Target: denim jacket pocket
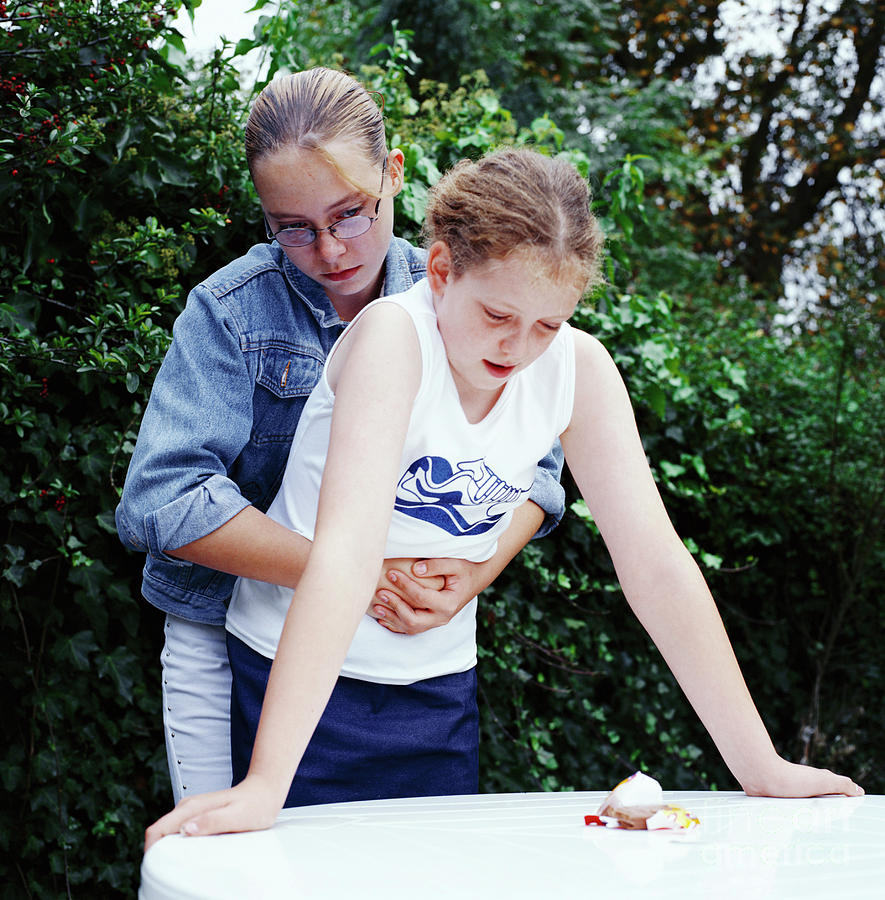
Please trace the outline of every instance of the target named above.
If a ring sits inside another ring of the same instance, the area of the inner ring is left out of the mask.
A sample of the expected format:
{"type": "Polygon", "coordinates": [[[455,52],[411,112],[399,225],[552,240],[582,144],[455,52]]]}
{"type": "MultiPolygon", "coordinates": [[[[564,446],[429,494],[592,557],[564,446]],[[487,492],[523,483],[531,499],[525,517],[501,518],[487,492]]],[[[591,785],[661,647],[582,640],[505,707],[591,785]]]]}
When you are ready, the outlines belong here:
{"type": "Polygon", "coordinates": [[[279,398],[307,397],[317,383],[323,368],[323,361],[312,355],[301,352],[291,347],[271,347],[262,348],[260,352],[256,382],[279,398]]]}

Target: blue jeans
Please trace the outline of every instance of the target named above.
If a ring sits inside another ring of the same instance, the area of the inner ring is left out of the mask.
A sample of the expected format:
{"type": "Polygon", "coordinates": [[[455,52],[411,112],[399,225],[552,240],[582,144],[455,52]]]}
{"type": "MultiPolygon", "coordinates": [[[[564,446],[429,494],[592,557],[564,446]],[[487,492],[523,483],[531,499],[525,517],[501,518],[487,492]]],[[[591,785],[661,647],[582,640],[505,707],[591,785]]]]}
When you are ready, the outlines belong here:
{"type": "MultiPolygon", "coordinates": [[[[358,800],[421,796],[475,794],[478,790],[478,745],[479,741],[476,669],[430,679],[407,685],[387,685],[340,677],[298,768],[285,804],[289,807],[358,800]]],[[[270,668],[271,662],[228,633],[228,649],[233,675],[231,698],[231,741],[234,785],[243,779],[247,772],[270,668]]]]}

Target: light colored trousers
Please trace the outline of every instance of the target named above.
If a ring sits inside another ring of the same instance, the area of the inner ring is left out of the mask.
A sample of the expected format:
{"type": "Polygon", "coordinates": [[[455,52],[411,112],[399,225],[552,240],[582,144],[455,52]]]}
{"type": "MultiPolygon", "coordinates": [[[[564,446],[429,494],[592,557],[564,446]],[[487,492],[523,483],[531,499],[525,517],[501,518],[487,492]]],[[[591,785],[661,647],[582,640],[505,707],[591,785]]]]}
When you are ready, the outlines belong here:
{"type": "Polygon", "coordinates": [[[231,787],[230,712],[231,674],[226,645],[225,627],[196,623],[167,614],[165,625],[165,644],[161,656],[163,713],[167,757],[175,804],[185,797],[231,787]]]}

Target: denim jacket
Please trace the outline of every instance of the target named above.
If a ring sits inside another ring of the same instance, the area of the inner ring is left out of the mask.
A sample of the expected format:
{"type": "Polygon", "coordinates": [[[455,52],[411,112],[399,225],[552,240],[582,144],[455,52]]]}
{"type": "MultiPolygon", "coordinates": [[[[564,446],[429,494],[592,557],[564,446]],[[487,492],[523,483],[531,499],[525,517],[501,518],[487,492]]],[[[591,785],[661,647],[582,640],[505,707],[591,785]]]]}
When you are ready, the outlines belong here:
{"type": "MultiPolygon", "coordinates": [[[[236,577],[170,556],[167,552],[213,532],[250,504],[265,512],[279,488],[301,411],[322,370],[325,358],[344,326],[323,289],[294,266],[277,243],[257,245],[194,288],[173,327],[173,340],[156,378],[116,512],[117,530],[125,546],[147,554],[141,590],[146,599],[161,610],[201,623],[222,625],[236,577]]],[[[558,446],[541,462],[531,498],[548,514],[539,536],[554,528],[564,512],[564,493],[559,481],[563,457],[558,446]]],[[[384,294],[405,291],[425,275],[425,252],[393,237],[386,259],[384,294]]]]}

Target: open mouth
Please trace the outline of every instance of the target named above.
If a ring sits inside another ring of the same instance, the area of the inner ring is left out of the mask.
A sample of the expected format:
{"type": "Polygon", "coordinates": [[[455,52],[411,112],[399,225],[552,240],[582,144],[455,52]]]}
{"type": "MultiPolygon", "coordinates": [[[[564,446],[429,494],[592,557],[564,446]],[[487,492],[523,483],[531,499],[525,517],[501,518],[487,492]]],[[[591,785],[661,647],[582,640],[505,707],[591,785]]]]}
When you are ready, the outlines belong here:
{"type": "Polygon", "coordinates": [[[496,378],[505,378],[511,375],[515,368],[515,365],[503,366],[493,363],[488,360],[483,360],[484,364],[488,372],[496,378]]]}

